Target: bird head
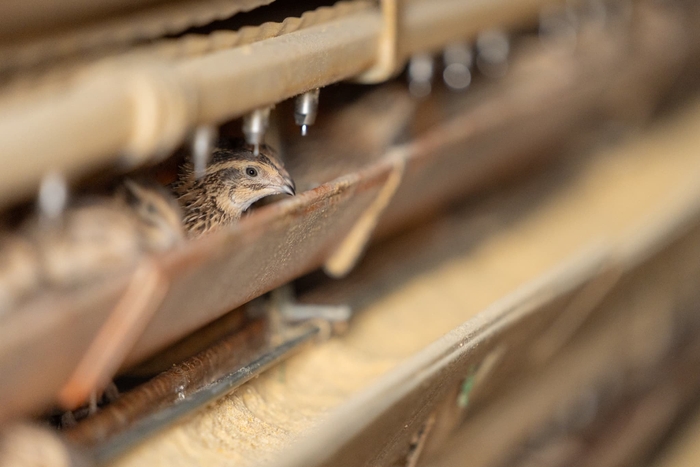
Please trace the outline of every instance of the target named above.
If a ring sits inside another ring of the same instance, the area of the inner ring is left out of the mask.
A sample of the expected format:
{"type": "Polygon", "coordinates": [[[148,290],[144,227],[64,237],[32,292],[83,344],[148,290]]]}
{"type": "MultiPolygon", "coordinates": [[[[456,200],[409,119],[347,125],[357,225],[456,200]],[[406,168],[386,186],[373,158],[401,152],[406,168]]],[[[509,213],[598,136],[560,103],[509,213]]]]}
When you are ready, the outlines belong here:
{"type": "Polygon", "coordinates": [[[182,213],[176,199],[163,187],[154,183],[140,183],[133,180],[127,179],[120,188],[119,194],[122,200],[136,217],[136,221],[143,241],[148,249],[154,251],[165,251],[183,240],[185,236],[182,221],[182,213]]]}
{"type": "Polygon", "coordinates": [[[237,218],[255,202],[269,196],[282,194],[295,195],[295,185],[289,174],[275,154],[274,150],[266,145],[262,145],[258,155],[254,154],[252,146],[237,141],[231,142],[222,141],[215,149],[204,176],[201,180],[201,184],[210,188],[208,192],[216,197],[217,205],[237,218]]]}

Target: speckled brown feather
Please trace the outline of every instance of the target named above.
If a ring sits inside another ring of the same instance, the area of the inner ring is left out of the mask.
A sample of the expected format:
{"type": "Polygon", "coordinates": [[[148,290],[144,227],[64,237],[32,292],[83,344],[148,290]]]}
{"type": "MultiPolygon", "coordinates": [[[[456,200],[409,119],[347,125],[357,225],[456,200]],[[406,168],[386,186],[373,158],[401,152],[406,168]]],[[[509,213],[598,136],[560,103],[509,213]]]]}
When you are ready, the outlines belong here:
{"type": "Polygon", "coordinates": [[[213,152],[212,159],[203,177],[195,179],[190,161],[182,167],[177,181],[172,185],[184,213],[183,222],[190,236],[197,236],[237,221],[252,203],[264,197],[276,194],[294,194],[294,184],[289,175],[270,147],[262,145],[258,157],[253,154],[252,147],[237,141],[220,141],[213,152]],[[245,174],[248,168],[253,168],[258,174],[253,177],[245,174]]]}

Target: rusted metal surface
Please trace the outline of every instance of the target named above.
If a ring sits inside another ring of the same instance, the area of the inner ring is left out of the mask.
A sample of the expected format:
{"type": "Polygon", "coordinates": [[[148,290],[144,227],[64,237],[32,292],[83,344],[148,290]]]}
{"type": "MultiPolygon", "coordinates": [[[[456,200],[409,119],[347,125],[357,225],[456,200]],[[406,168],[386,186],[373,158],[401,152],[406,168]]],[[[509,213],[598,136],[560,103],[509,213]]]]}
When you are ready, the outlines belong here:
{"type": "Polygon", "coordinates": [[[58,399],[61,406],[73,409],[77,408],[86,401],[95,390],[102,391],[109,383],[127,354],[138,339],[160,305],[167,290],[168,285],[163,274],[149,261],[143,261],[140,268],[135,271],[126,289],[95,336],[70,378],[60,391],[58,399]]]}
{"type": "Polygon", "coordinates": [[[75,426],[64,431],[65,439],[96,462],[103,463],[144,441],[149,436],[173,423],[180,418],[227,393],[257,375],[267,367],[284,359],[300,349],[303,344],[310,342],[321,332],[316,324],[309,323],[278,330],[270,319],[260,318],[250,321],[243,327],[224,337],[210,347],[178,364],[138,387],[122,395],[106,408],[75,426]]]}
{"type": "Polygon", "coordinates": [[[173,278],[169,294],[131,353],[128,362],[136,361],[180,337],[187,332],[264,293],[318,267],[349,230],[375,197],[389,174],[384,164],[362,173],[353,174],[304,193],[287,202],[278,203],[261,209],[258,215],[253,214],[247,222],[242,222],[228,231],[215,234],[194,243],[189,247],[164,258],[163,270],[180,270],[173,278]]]}
{"type": "Polygon", "coordinates": [[[93,457],[98,464],[112,461],[124,452],[145,441],[146,437],[166,428],[173,423],[212,402],[223,397],[257,376],[271,367],[280,363],[307,344],[313,341],[315,337],[321,333],[320,327],[312,323],[307,323],[293,330],[280,342],[272,341],[270,346],[264,350],[254,354],[251,360],[207,385],[200,388],[176,404],[170,405],[163,409],[138,420],[134,425],[124,432],[115,434],[113,438],[94,446],[93,457]]]}
{"type": "Polygon", "coordinates": [[[47,402],[54,400],[60,387],[65,384],[119,299],[126,285],[126,281],[116,280],[110,284],[98,284],[90,290],[82,290],[78,292],[46,297],[15,314],[3,317],[0,331],[2,342],[0,350],[0,367],[9,377],[0,379],[0,420],[24,413],[33,413],[44,408],[47,402]]]}
{"type": "Polygon", "coordinates": [[[257,320],[246,325],[204,351],[188,359],[155,377],[151,380],[133,390],[123,394],[106,409],[101,411],[78,425],[65,431],[65,436],[74,443],[90,446],[105,440],[130,425],[136,420],[185,398],[201,388],[250,361],[254,355],[270,339],[265,320],[257,320]]]}

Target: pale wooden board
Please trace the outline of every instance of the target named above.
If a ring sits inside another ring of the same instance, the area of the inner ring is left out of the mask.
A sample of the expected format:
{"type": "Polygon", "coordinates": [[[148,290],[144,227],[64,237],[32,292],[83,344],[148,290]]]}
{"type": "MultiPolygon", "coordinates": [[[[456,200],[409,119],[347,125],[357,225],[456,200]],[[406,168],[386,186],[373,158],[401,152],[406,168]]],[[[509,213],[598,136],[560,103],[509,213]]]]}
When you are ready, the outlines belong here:
{"type": "Polygon", "coordinates": [[[258,465],[273,461],[287,446],[304,435],[332,411],[430,343],[506,295],[595,244],[608,241],[622,254],[627,254],[635,240],[669,222],[669,213],[676,215],[695,209],[700,191],[700,106],[696,105],[674,121],[674,127],[664,126],[641,136],[642,140],[574,162],[549,175],[561,178],[537,180],[538,186],[527,186],[481,208],[464,209],[430,227],[426,227],[372,253],[358,270],[389,285],[366,305],[353,324],[349,333],[308,350],[250,383],[203,412],[161,434],[117,462],[117,466],[258,465]],[[434,263],[407,264],[415,269],[398,281],[381,274],[383,264],[402,265],[401,246],[417,244],[427,251],[441,252],[447,242],[455,246],[456,255],[434,263]]]}

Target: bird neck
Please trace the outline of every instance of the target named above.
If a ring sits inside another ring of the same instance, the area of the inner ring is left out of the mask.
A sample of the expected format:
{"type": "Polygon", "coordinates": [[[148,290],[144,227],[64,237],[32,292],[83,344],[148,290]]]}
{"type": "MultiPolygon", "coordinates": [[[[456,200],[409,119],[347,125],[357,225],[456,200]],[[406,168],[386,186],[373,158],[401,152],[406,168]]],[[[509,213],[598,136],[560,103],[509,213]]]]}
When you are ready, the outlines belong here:
{"type": "Polygon", "coordinates": [[[216,229],[221,226],[237,221],[242,216],[242,210],[237,208],[227,197],[220,187],[214,186],[201,180],[197,180],[192,183],[187,192],[183,193],[178,199],[183,209],[183,222],[191,237],[216,229]]]}

